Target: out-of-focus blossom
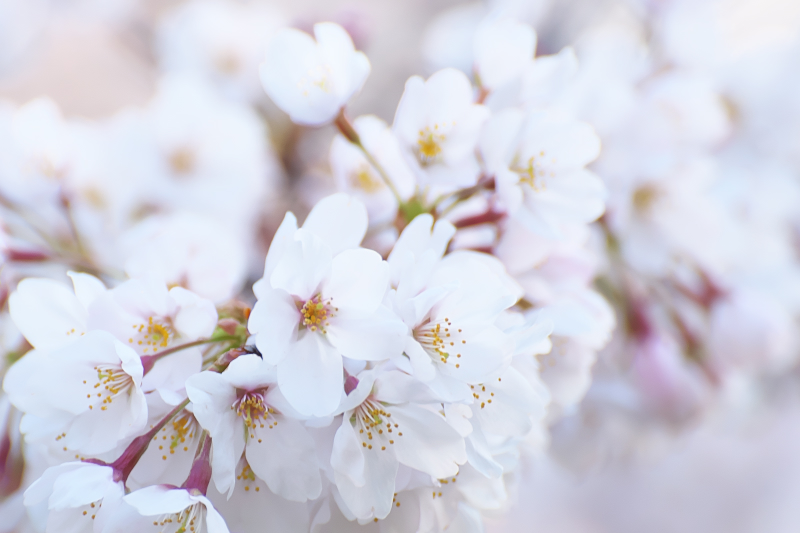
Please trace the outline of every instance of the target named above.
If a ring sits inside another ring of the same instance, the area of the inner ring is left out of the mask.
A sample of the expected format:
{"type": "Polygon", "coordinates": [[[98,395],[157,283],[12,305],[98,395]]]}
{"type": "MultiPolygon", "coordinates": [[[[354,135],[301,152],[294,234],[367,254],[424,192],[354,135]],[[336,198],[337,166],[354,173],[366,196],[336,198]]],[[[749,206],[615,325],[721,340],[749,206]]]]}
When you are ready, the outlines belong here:
{"type": "Polygon", "coordinates": [[[314,37],[295,29],[281,29],[270,42],[265,61],[261,66],[261,79],[265,90],[272,100],[298,124],[319,125],[332,121],[353,95],[360,90],[370,71],[370,65],[364,53],[356,51],[351,38],[341,26],[333,23],[314,24],[314,37]]]}

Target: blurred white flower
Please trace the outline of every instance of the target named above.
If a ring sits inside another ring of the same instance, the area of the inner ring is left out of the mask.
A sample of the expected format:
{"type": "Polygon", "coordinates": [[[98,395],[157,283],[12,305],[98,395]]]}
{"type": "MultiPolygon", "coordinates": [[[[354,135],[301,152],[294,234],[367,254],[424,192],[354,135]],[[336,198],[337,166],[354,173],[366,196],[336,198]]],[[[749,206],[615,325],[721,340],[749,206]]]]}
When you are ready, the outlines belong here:
{"type": "Polygon", "coordinates": [[[438,191],[473,185],[478,179],[479,169],[474,156],[474,151],[483,124],[489,116],[489,111],[483,106],[475,103],[474,89],[465,74],[454,69],[443,69],[426,80],[414,75],[407,81],[403,95],[399,103],[392,128],[400,141],[408,160],[415,170],[422,187],[432,187],[438,191]]]}
{"type": "Polygon", "coordinates": [[[265,90],[272,100],[298,124],[319,125],[332,121],[353,95],[361,89],[370,71],[369,61],[362,52],[356,52],[352,40],[346,30],[334,23],[319,23],[314,25],[314,37],[295,29],[281,29],[270,42],[265,60],[261,67],[261,79],[265,90]]]}

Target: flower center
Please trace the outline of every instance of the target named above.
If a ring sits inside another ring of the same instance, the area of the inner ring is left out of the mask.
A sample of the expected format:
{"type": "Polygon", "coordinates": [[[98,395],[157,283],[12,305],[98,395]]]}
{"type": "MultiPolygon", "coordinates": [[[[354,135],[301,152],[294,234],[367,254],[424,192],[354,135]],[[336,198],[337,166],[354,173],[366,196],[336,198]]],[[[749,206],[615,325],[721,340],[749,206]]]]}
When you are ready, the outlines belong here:
{"type": "Polygon", "coordinates": [[[144,355],[150,351],[155,353],[161,349],[167,348],[171,340],[175,338],[175,333],[171,325],[166,321],[159,321],[150,316],[146,324],[134,324],[132,327],[134,331],[133,335],[129,339],[129,344],[140,347],[144,355]]]}
{"type": "Polygon", "coordinates": [[[362,443],[362,447],[372,450],[374,446],[382,451],[386,450],[387,444],[391,446],[395,443],[395,439],[403,435],[397,422],[391,420],[391,414],[383,404],[372,399],[367,399],[355,409],[350,421],[358,431],[358,435],[362,443]]]}
{"type": "MultiPolygon", "coordinates": [[[[452,323],[446,316],[443,320],[437,321],[431,321],[416,328],[414,332],[414,337],[434,360],[446,364],[450,362],[450,357],[454,355],[457,360],[463,355],[459,352],[460,347],[468,342],[464,339],[462,333],[462,329],[453,327],[452,323]]],[[[456,362],[455,367],[460,369],[460,363],[456,362]]]]}
{"type": "Polygon", "coordinates": [[[420,162],[424,167],[434,163],[442,151],[441,143],[445,142],[446,136],[439,132],[439,125],[435,124],[433,131],[427,126],[422,130],[419,131],[419,137],[417,142],[418,146],[417,151],[420,162]]]}
{"type": "Polygon", "coordinates": [[[300,309],[302,317],[302,325],[312,331],[319,331],[324,334],[327,333],[325,327],[330,325],[329,320],[339,308],[332,307],[332,298],[326,300],[321,297],[321,295],[317,295],[304,303],[300,309]]]}
{"type": "Polygon", "coordinates": [[[375,192],[383,188],[383,184],[381,180],[376,177],[369,165],[363,163],[356,171],[351,174],[351,184],[356,188],[362,189],[366,192],[371,193],[375,192]]]}
{"type": "Polygon", "coordinates": [[[133,381],[130,375],[125,372],[120,366],[104,364],[93,367],[97,374],[96,382],[92,385],[85,379],[83,384],[91,387],[87,395],[89,402],[89,410],[99,405],[100,409],[105,411],[115,398],[128,392],[133,386],[133,381]]]}
{"type": "Polygon", "coordinates": [[[175,175],[182,177],[192,173],[195,168],[195,156],[192,150],[185,148],[179,148],[172,152],[169,157],[169,165],[175,175]]]}
{"type": "Polygon", "coordinates": [[[255,438],[255,434],[251,432],[257,428],[263,428],[266,426],[270,429],[277,425],[276,411],[266,403],[264,396],[266,389],[259,391],[249,391],[241,393],[241,396],[232,404],[231,409],[235,410],[237,415],[243,419],[246,427],[251,438],[255,438]]]}
{"type": "Polygon", "coordinates": [[[196,443],[202,431],[197,421],[191,412],[184,410],[171,421],[171,428],[168,426],[163,428],[160,434],[155,437],[154,441],[159,444],[158,449],[162,454],[162,460],[167,460],[168,456],[180,451],[187,452],[196,450],[196,443]]]}
{"type": "Polygon", "coordinates": [[[303,95],[304,96],[308,96],[312,88],[316,87],[318,89],[326,93],[330,93],[332,89],[332,85],[330,81],[331,69],[329,65],[318,65],[308,71],[306,77],[305,77],[298,81],[297,86],[303,95]]]}
{"type": "Polygon", "coordinates": [[[541,160],[545,157],[545,152],[541,151],[538,156],[531,156],[528,160],[526,166],[522,166],[516,161],[511,165],[510,169],[519,175],[519,183],[527,185],[535,192],[546,191],[546,185],[545,180],[546,176],[553,176],[554,174],[542,167],[541,160]]]}
{"type": "Polygon", "coordinates": [[[161,526],[160,533],[199,533],[205,530],[204,525],[206,510],[204,505],[197,503],[177,513],[162,516],[161,519],[153,522],[153,526],[161,526]]]}

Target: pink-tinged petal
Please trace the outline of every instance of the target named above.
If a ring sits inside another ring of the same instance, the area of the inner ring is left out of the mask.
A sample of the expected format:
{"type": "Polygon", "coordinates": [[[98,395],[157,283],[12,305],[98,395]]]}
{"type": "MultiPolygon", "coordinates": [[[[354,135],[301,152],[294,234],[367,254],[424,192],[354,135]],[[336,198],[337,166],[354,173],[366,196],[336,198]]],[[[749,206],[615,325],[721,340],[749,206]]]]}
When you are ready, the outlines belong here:
{"type": "Polygon", "coordinates": [[[278,415],[271,428],[266,423],[250,429],[245,453],[248,463],[255,474],[266,482],[271,491],[289,500],[302,502],[317,498],[321,491],[321,482],[319,466],[317,462],[314,442],[304,427],[297,421],[278,415]]]}
{"type": "Polygon", "coordinates": [[[358,383],[356,388],[350,391],[340,404],[334,415],[338,415],[354,409],[360,405],[371,394],[376,375],[376,371],[372,370],[365,370],[357,375],[358,383]]]}
{"type": "Polygon", "coordinates": [[[85,309],[88,309],[89,305],[98,297],[106,292],[106,287],[100,279],[88,274],[70,271],[66,274],[71,278],[76,298],[85,309]]]}
{"type": "Polygon", "coordinates": [[[304,231],[310,232],[320,237],[330,248],[334,257],[345,250],[358,247],[366,234],[368,223],[368,217],[366,208],[363,203],[356,198],[343,193],[337,193],[323,199],[316,204],[306,219],[302,227],[304,231]]]}
{"type": "Polygon", "coordinates": [[[371,313],[379,306],[384,297],[389,282],[388,266],[378,253],[365,249],[345,250],[336,256],[332,261],[330,277],[322,289],[324,298],[331,298],[331,305],[339,309],[343,313],[371,313]]]}
{"type": "Polygon", "coordinates": [[[319,290],[320,285],[330,272],[332,256],[330,248],[320,237],[310,232],[300,229],[295,232],[294,241],[287,246],[283,255],[276,265],[270,279],[271,286],[275,289],[282,289],[291,295],[302,300],[307,300],[316,294],[319,290]]]}
{"type": "Polygon", "coordinates": [[[398,425],[396,429],[398,435],[395,439],[394,450],[399,462],[438,478],[450,477],[457,473],[460,465],[467,461],[464,439],[447,422],[443,416],[414,404],[391,406],[392,421],[398,425]]]}
{"type": "Polygon", "coordinates": [[[307,416],[327,416],[335,411],[344,393],[343,382],[343,367],[341,354],[317,332],[304,332],[292,347],[289,354],[278,366],[278,384],[287,401],[300,413],[307,416]]]}
{"type": "Polygon", "coordinates": [[[351,412],[346,412],[341,425],[334,436],[332,453],[330,459],[331,465],[337,474],[347,477],[352,484],[357,487],[363,487],[366,482],[364,475],[365,461],[363,456],[361,443],[357,437],[355,430],[349,419],[352,414],[351,412]]]}
{"type": "Polygon", "coordinates": [[[262,298],[257,301],[248,320],[248,329],[256,338],[256,345],[261,353],[265,362],[272,364],[277,364],[286,356],[290,348],[296,341],[301,315],[291,295],[282,289],[271,289],[262,293],[262,298]]]}
{"type": "Polygon", "coordinates": [[[133,492],[123,498],[124,502],[136,508],[139,513],[146,516],[152,516],[177,513],[195,504],[195,501],[186,490],[180,489],[175,489],[162,485],[154,485],[133,492]]]}
{"type": "Polygon", "coordinates": [[[377,361],[394,358],[400,355],[404,349],[408,332],[407,326],[397,317],[385,307],[381,305],[371,318],[333,318],[327,329],[326,337],[339,352],[346,357],[359,360],[377,361]]]}
{"type": "Polygon", "coordinates": [[[9,307],[11,318],[30,344],[36,348],[47,348],[56,346],[74,336],[78,336],[86,331],[87,313],[71,289],[62,283],[47,279],[28,278],[21,281],[9,300],[9,307]]]}

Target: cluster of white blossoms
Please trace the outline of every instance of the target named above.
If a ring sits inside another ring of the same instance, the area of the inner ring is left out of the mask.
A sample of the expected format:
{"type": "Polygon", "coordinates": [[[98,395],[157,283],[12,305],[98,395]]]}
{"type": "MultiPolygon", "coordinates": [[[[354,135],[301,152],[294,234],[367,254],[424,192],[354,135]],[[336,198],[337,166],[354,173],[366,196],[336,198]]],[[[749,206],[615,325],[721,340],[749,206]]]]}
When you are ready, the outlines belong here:
{"type": "MultiPolygon", "coordinates": [[[[800,255],[798,249],[800,190],[797,153],[799,79],[794,66],[800,54],[800,8],[780,1],[722,0],[652,2],[643,0],[618,2],[578,30],[566,30],[577,46],[535,61],[541,66],[523,78],[525,105],[544,105],[592,124],[602,141],[602,154],[590,165],[607,186],[606,210],[594,228],[591,259],[598,263],[595,285],[614,306],[619,323],[612,342],[600,353],[588,394],[578,410],[553,421],[551,453],[580,470],[626,456],[669,448],[671,440],[712,419],[752,412],[767,404],[800,361],[800,255]]],[[[465,67],[482,56],[446,47],[441,41],[460,42],[466,32],[485,33],[484,8],[458,7],[437,18],[429,27],[427,55],[434,64],[465,67]]],[[[539,23],[546,27],[548,20],[540,12],[539,23]]]]}
{"type": "Polygon", "coordinates": [[[600,140],[590,125],[531,96],[560,90],[549,57],[535,58],[536,34],[530,26],[496,15],[486,17],[475,37],[472,77],[452,67],[408,79],[391,126],[373,114],[350,119],[345,107],[369,77],[372,65],[343,27],[326,21],[304,31],[283,26],[279,15],[255,5],[197,0],[167,12],[154,34],[163,72],[151,101],[96,120],[65,118],[52,99],[0,105],[0,208],[2,212],[3,388],[0,403],[0,531],[61,533],[331,531],[483,531],[483,517],[509,507],[521,456],[545,449],[548,424],[576,406],[587,389],[596,352],[607,342],[615,322],[610,306],[591,288],[596,268],[589,249],[590,224],[604,213],[606,187],[586,166],[600,156],[600,140]],[[329,174],[324,181],[282,179],[315,172],[295,169],[303,153],[298,137],[330,124],[339,132],[330,140],[329,174]],[[264,119],[278,114],[274,104],[292,120],[286,152],[278,159],[264,119]],[[297,197],[312,200],[302,225],[293,213],[307,211],[297,197]]]}
{"type": "Polygon", "coordinates": [[[516,490],[544,456],[580,470],[666,443],[720,413],[752,412],[792,377],[800,360],[800,171],[800,73],[800,11],[777,0],[609,0],[591,9],[581,0],[495,0],[440,9],[418,2],[413,10],[369,7],[339,11],[260,0],[107,1],[103,0],[0,0],[0,533],[480,532],[526,495],[516,490]]]}

